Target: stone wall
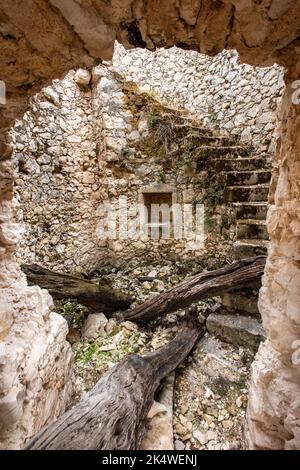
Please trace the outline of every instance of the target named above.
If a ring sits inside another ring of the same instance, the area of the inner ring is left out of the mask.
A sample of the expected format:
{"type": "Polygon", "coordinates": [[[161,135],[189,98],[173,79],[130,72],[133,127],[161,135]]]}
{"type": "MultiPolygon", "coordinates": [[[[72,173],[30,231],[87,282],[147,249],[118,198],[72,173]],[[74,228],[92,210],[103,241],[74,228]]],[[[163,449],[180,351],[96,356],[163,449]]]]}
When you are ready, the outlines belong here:
{"type": "MultiPolygon", "coordinates": [[[[146,144],[152,112],[150,102],[165,102],[165,107],[181,107],[181,111],[197,121],[198,126],[207,126],[213,133],[219,129],[223,135],[249,137],[255,153],[260,154],[273,146],[275,111],[282,89],[282,71],[280,67],[256,70],[248,65],[239,64],[236,52],[224,52],[213,59],[194,52],[181,51],[175,48],[152,53],[142,50],[126,52],[117,42],[113,63],[94,68],[92,83],[81,85],[76,83],[74,71],[45,89],[32,100],[30,110],[16,126],[12,135],[15,142],[15,167],[17,174],[15,194],[21,205],[19,221],[23,224],[25,233],[21,243],[20,259],[26,262],[37,262],[54,269],[91,272],[108,263],[119,265],[142,258],[150,260],[167,258],[175,260],[179,257],[186,259],[214,252],[219,256],[219,250],[214,249],[217,242],[228,254],[235,234],[229,227],[232,213],[219,207],[219,214],[208,214],[206,227],[207,243],[200,251],[185,241],[162,240],[158,243],[139,241],[101,240],[96,232],[101,218],[101,204],[108,199],[116,208],[120,196],[127,195],[130,205],[140,202],[144,187],[164,183],[174,188],[178,203],[204,202],[208,196],[207,173],[196,171],[196,151],[186,156],[186,149],[180,146],[181,155],[169,159],[161,149],[146,144]],[[141,100],[141,107],[130,102],[130,93],[125,92],[122,83],[130,83],[129,78],[134,78],[139,86],[134,89],[136,100],[141,100]],[[213,102],[218,112],[210,110],[213,102]],[[210,234],[215,231],[215,241],[210,234]]],[[[211,192],[224,189],[224,184],[215,182],[211,192]]],[[[162,104],[159,113],[164,111],[162,104]]],[[[237,145],[233,138],[232,145],[237,145]]]]}
{"type": "Polygon", "coordinates": [[[92,88],[89,84],[90,77],[87,71],[87,83],[80,84],[80,70],[75,77],[75,72],[71,72],[61,81],[56,81],[32,99],[31,107],[22,120],[17,122],[12,133],[15,145],[15,157],[14,161],[16,174],[15,195],[21,206],[19,221],[23,224],[24,234],[21,244],[20,256],[23,261],[40,263],[58,270],[83,271],[88,268],[92,269],[97,267],[102,260],[101,241],[96,237],[97,215],[97,208],[104,198],[102,183],[102,143],[101,104],[92,93],[92,88]]]}
{"type": "MultiPolygon", "coordinates": [[[[125,196],[129,212],[138,204],[144,205],[143,195],[150,193],[172,193],[172,202],[179,205],[183,209],[184,204],[196,205],[197,203],[205,205],[205,243],[200,247],[195,240],[188,240],[184,235],[180,238],[162,238],[157,240],[145,238],[140,231],[136,239],[123,237],[117,234],[117,240],[109,240],[105,249],[106,255],[112,265],[122,267],[135,267],[143,263],[167,260],[186,262],[193,261],[211,269],[229,259],[230,251],[235,235],[230,207],[224,206],[224,186],[223,175],[207,164],[205,169],[199,170],[197,158],[205,159],[205,153],[200,151],[207,149],[207,139],[217,145],[232,145],[236,143],[234,138],[230,140],[208,130],[199,131],[201,124],[187,113],[163,105],[160,100],[143,91],[134,83],[126,80],[112,69],[101,66],[96,69],[95,73],[100,78],[97,87],[97,94],[103,107],[103,131],[105,146],[104,158],[105,162],[105,185],[107,193],[107,201],[117,213],[119,208],[119,198],[125,196]]],[[[133,217],[128,216],[128,224],[132,223],[133,217]]]]}
{"type": "Polygon", "coordinates": [[[260,151],[274,151],[274,131],[276,123],[276,110],[284,89],[283,74],[283,69],[276,65],[264,68],[256,68],[240,62],[237,51],[224,51],[214,57],[209,57],[194,51],[184,51],[178,48],[162,49],[152,52],[143,49],[127,50],[117,42],[113,59],[113,66],[128,78],[142,86],[145,91],[149,91],[162,97],[167,101],[185,108],[202,120],[204,125],[214,127],[218,126],[221,130],[240,135],[244,141],[250,142],[260,151]]]}
{"type": "MultiPolygon", "coordinates": [[[[234,157],[245,153],[246,147],[239,147],[239,140],[234,136],[227,137],[214,130],[203,128],[201,123],[187,112],[166,106],[158,99],[106,66],[99,66],[93,70],[91,85],[79,86],[76,82],[76,74],[72,71],[63,81],[56,81],[33,99],[31,107],[22,120],[17,123],[12,134],[15,146],[14,164],[16,172],[15,195],[20,205],[19,218],[24,231],[18,258],[25,263],[36,262],[55,270],[90,272],[101,269],[108,264],[118,267],[163,260],[185,261],[196,260],[211,269],[231,259],[231,249],[235,236],[232,208],[224,205],[225,175],[209,162],[209,146],[220,146],[230,154],[234,145],[234,157]],[[172,192],[173,201],[181,205],[201,203],[205,205],[205,243],[200,247],[186,237],[155,240],[149,239],[145,240],[141,232],[136,240],[131,238],[101,239],[98,229],[103,217],[101,210],[102,203],[109,202],[112,208],[118,210],[120,197],[127,197],[128,210],[142,202],[144,192],[172,192]],[[163,142],[161,132],[170,133],[168,144],[163,142]]],[[[218,157],[218,148],[212,153],[218,157]]]]}

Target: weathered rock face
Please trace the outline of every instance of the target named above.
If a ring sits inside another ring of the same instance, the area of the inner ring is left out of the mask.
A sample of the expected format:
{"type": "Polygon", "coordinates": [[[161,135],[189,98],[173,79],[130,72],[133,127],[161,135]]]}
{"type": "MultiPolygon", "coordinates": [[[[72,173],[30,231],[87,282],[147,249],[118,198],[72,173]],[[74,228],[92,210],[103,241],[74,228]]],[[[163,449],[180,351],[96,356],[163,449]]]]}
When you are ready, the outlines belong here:
{"type": "MultiPolygon", "coordinates": [[[[14,209],[12,205],[12,173],[10,165],[11,150],[7,130],[15,118],[23,114],[27,106],[27,99],[55,78],[59,78],[73,68],[92,65],[94,58],[111,59],[115,37],[127,47],[169,47],[175,43],[183,48],[199,50],[212,56],[226,48],[238,49],[242,60],[254,64],[270,64],[277,61],[296,73],[288,78],[295,81],[300,70],[295,65],[299,56],[299,35],[300,7],[298,2],[274,0],[235,0],[191,2],[187,1],[141,1],[81,2],[57,0],[28,0],[26,9],[21,8],[19,0],[0,2],[1,27],[0,56],[1,80],[5,80],[7,91],[7,106],[0,108],[0,166],[1,184],[0,189],[1,253],[0,270],[1,300],[3,304],[1,337],[5,347],[9,344],[17,359],[7,355],[0,379],[1,387],[11,380],[10,386],[1,390],[3,416],[2,433],[2,447],[21,446],[25,435],[30,435],[42,425],[37,413],[31,409],[28,414],[13,412],[17,407],[10,408],[8,390],[13,390],[11,401],[22,398],[21,370],[28,362],[33,345],[32,337],[23,327],[22,318],[26,317],[26,325],[32,325],[31,320],[36,318],[35,342],[41,337],[53,339],[47,312],[44,319],[37,308],[44,304],[35,291],[27,288],[14,258],[15,245],[18,238],[18,228],[12,224],[14,209]],[[8,430],[17,437],[13,443],[9,441],[8,430]],[[19,349],[17,337],[25,339],[19,349]],[[28,422],[32,422],[32,429],[28,431],[28,422]],[[16,430],[22,427],[24,432],[18,434],[16,430]],[[17,369],[19,374],[11,376],[17,369]]],[[[261,300],[261,308],[267,333],[271,337],[268,343],[269,355],[261,349],[255,366],[259,370],[255,376],[249,410],[250,437],[253,447],[299,447],[299,430],[296,426],[299,415],[299,364],[298,359],[299,319],[298,297],[299,285],[298,227],[297,214],[299,203],[299,108],[291,105],[290,98],[292,91],[289,86],[283,111],[280,179],[275,196],[275,207],[271,207],[269,227],[272,241],[261,300]],[[277,381],[272,381],[276,353],[278,376],[277,381]],[[275,444],[270,442],[275,433],[278,438],[275,444]],[[262,381],[264,369],[268,373],[262,381]],[[268,369],[263,367],[268,358],[268,369]],[[268,405],[274,405],[269,412],[268,405]]],[[[64,339],[55,342],[62,349],[60,370],[65,378],[70,370],[64,339]]],[[[63,394],[58,394],[59,400],[47,400],[48,410],[56,402],[57,410],[63,408],[65,402],[63,394]]],[[[37,370],[27,381],[27,390],[38,380],[37,370]]],[[[55,366],[55,354],[50,354],[45,370],[55,366]]],[[[51,416],[44,405],[40,410],[43,416],[51,416]]],[[[45,380],[39,396],[48,388],[45,380]]],[[[40,360],[34,354],[34,364],[40,360]]]]}
{"type": "Polygon", "coordinates": [[[70,347],[65,339],[68,330],[66,322],[61,316],[51,312],[53,301],[49,294],[37,287],[27,287],[25,279],[17,279],[10,286],[1,284],[2,289],[1,293],[0,346],[1,381],[0,418],[1,423],[0,442],[0,448],[19,448],[26,438],[57,417],[63,412],[72,392],[72,355],[70,347]]]}
{"type": "Polygon", "coordinates": [[[270,195],[270,207],[268,217],[268,226],[271,242],[260,298],[259,306],[268,340],[260,349],[253,367],[252,383],[248,413],[250,443],[253,448],[286,449],[298,449],[300,444],[299,426],[300,422],[300,363],[299,359],[300,335],[300,300],[299,283],[300,277],[299,254],[299,212],[300,208],[299,191],[300,110],[299,105],[293,104],[293,95],[295,91],[291,83],[298,78],[299,69],[299,61],[296,70],[285,77],[288,84],[281,111],[281,140],[277,156],[276,167],[279,175],[273,174],[275,193],[270,195]]]}

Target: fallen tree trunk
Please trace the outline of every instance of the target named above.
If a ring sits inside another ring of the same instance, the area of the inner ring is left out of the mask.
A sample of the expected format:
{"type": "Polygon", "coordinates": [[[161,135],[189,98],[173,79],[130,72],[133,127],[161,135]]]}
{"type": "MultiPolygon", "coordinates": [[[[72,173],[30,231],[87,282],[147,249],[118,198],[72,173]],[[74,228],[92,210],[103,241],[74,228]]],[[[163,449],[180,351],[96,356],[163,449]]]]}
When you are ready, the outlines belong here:
{"type": "Polygon", "coordinates": [[[81,401],[52,424],[47,427],[32,438],[26,447],[28,449],[94,450],[133,450],[138,448],[144,436],[146,420],[150,408],[153,402],[154,395],[164,377],[171,373],[182,362],[192,349],[199,338],[204,335],[206,328],[204,318],[199,318],[196,307],[185,316],[180,330],[174,339],[163,347],[142,357],[135,355],[129,355],[102,378],[90,392],[81,401]]]}
{"type": "Polygon", "coordinates": [[[176,285],[168,290],[136,307],[121,314],[116,314],[117,320],[128,320],[136,322],[143,322],[156,319],[160,316],[177,311],[184,308],[193,303],[205,298],[219,295],[223,293],[245,287],[252,283],[259,281],[263,273],[266,259],[265,255],[244,259],[213,271],[198,274],[176,285]]]}
{"type": "Polygon", "coordinates": [[[131,299],[123,293],[107,285],[102,285],[68,274],[51,271],[36,264],[28,265],[24,263],[21,267],[27,278],[29,285],[37,285],[43,289],[47,289],[54,299],[64,299],[68,298],[75,299],[81,304],[86,306],[92,312],[102,312],[106,314],[110,314],[117,310],[124,310],[129,308],[131,303],[131,299]]]}

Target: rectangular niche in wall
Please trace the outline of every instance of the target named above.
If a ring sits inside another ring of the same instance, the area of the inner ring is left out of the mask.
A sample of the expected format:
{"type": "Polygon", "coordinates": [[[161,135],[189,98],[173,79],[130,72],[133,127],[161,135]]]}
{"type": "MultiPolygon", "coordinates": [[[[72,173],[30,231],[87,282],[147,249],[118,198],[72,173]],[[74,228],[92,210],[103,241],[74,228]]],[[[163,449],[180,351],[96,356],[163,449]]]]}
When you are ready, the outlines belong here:
{"type": "Polygon", "coordinates": [[[174,216],[172,208],[174,203],[176,202],[174,190],[166,185],[162,185],[155,187],[147,187],[142,190],[140,196],[140,202],[142,205],[142,221],[143,231],[146,236],[154,240],[166,239],[174,237],[174,216]]]}

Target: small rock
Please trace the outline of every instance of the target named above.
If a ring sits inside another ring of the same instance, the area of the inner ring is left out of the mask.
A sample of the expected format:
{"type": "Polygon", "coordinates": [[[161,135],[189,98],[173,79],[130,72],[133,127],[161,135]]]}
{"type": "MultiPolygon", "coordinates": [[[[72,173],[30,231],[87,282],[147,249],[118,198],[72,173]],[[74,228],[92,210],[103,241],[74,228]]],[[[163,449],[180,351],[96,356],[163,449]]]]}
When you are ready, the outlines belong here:
{"type": "Polygon", "coordinates": [[[50,87],[48,87],[43,89],[43,94],[47,99],[47,100],[51,102],[55,105],[59,105],[60,101],[60,97],[58,93],[52,88],[50,87]]]}
{"type": "Polygon", "coordinates": [[[142,287],[147,290],[151,290],[152,288],[152,284],[150,282],[146,281],[142,283],[142,287]]]}
{"type": "Polygon", "coordinates": [[[183,435],[185,434],[185,430],[184,426],[183,426],[179,423],[177,423],[174,427],[174,431],[179,435],[183,435]]]}
{"type": "Polygon", "coordinates": [[[82,86],[86,86],[90,83],[91,77],[91,75],[89,71],[81,68],[77,70],[75,74],[74,79],[77,84],[82,86]]]}
{"type": "Polygon", "coordinates": [[[208,441],[207,448],[209,450],[215,450],[216,448],[215,446],[217,445],[215,441],[210,441],[209,443],[208,441]]]}
{"type": "Polygon", "coordinates": [[[186,417],[184,415],[180,414],[179,416],[179,420],[182,425],[185,426],[186,426],[186,425],[188,421],[186,417]]]}
{"type": "Polygon", "coordinates": [[[205,445],[208,441],[207,435],[199,430],[195,430],[193,433],[194,438],[202,445],[205,445]]]}
{"type": "Polygon", "coordinates": [[[239,396],[236,400],[236,404],[240,409],[243,406],[245,406],[247,402],[247,397],[244,395],[239,396]]]}
{"type": "Polygon", "coordinates": [[[76,343],[81,341],[79,340],[81,339],[79,331],[76,329],[71,327],[69,330],[69,331],[66,338],[67,340],[71,345],[76,343]]]}
{"type": "Polygon", "coordinates": [[[115,344],[114,343],[110,343],[112,344],[105,345],[99,348],[99,351],[106,352],[113,351],[111,350],[116,350],[117,348],[115,344]]]}
{"type": "Polygon", "coordinates": [[[210,415],[216,418],[218,418],[219,410],[217,408],[211,407],[207,407],[206,410],[206,414],[210,415]]]}
{"type": "Polygon", "coordinates": [[[181,414],[183,414],[183,415],[187,413],[188,409],[188,408],[185,404],[180,407],[181,414]]]}
{"type": "Polygon", "coordinates": [[[180,451],[185,449],[185,446],[183,442],[179,440],[175,440],[174,447],[175,445],[175,450],[179,450],[180,451]]]}
{"type": "Polygon", "coordinates": [[[186,430],[189,432],[191,432],[193,428],[193,425],[191,421],[190,421],[188,422],[187,422],[186,426],[186,430]]]}
{"type": "Polygon", "coordinates": [[[126,330],[133,331],[137,330],[137,325],[132,322],[128,321],[126,321],[122,323],[122,327],[126,329],[126,330]]]}
{"type": "Polygon", "coordinates": [[[123,337],[124,336],[122,331],[120,331],[120,332],[116,334],[113,338],[113,342],[116,346],[117,345],[122,341],[123,337]]]}
{"type": "Polygon", "coordinates": [[[224,420],[223,422],[222,420],[222,425],[224,428],[225,429],[230,430],[233,426],[233,422],[230,420],[224,420]]]}
{"type": "Polygon", "coordinates": [[[148,277],[152,278],[156,278],[158,276],[158,272],[156,270],[152,270],[148,275],[148,277]]]}
{"type": "Polygon", "coordinates": [[[99,313],[95,314],[89,314],[82,328],[81,333],[83,339],[96,339],[100,337],[104,337],[106,336],[105,327],[108,321],[104,314],[102,313],[99,313]]]}
{"type": "Polygon", "coordinates": [[[215,440],[217,439],[217,435],[216,432],[209,430],[206,434],[207,439],[208,441],[215,440]]]}
{"type": "Polygon", "coordinates": [[[154,289],[159,292],[163,292],[165,290],[165,286],[163,282],[160,280],[155,279],[153,282],[153,289],[154,289]]]}
{"type": "Polygon", "coordinates": [[[117,331],[118,327],[118,326],[114,319],[110,318],[107,323],[104,329],[108,336],[109,335],[117,331]]]}
{"type": "Polygon", "coordinates": [[[206,414],[202,414],[204,415],[202,416],[204,420],[205,420],[208,425],[211,425],[209,424],[213,423],[214,419],[214,417],[210,415],[206,414]]]}
{"type": "Polygon", "coordinates": [[[209,388],[207,386],[204,397],[207,398],[213,398],[214,396],[214,395],[213,391],[209,388]]]}

